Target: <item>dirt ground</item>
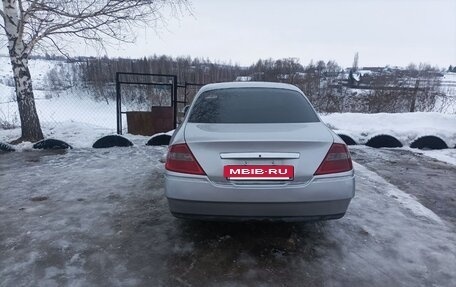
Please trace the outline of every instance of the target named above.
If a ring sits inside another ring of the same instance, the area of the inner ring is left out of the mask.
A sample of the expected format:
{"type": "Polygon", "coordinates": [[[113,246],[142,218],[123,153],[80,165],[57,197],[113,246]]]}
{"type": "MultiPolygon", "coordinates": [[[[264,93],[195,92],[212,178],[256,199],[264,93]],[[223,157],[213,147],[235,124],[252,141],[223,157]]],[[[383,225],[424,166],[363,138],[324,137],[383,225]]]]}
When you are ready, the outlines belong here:
{"type": "Polygon", "coordinates": [[[456,240],[454,204],[456,172],[455,167],[403,150],[352,148],[357,178],[356,194],[345,217],[339,220],[314,223],[227,223],[195,222],[176,219],[169,214],[163,188],[163,165],[160,161],[165,148],[142,147],[116,148],[104,150],[82,149],[57,154],[40,151],[26,151],[0,155],[0,286],[456,286],[456,240]]]}

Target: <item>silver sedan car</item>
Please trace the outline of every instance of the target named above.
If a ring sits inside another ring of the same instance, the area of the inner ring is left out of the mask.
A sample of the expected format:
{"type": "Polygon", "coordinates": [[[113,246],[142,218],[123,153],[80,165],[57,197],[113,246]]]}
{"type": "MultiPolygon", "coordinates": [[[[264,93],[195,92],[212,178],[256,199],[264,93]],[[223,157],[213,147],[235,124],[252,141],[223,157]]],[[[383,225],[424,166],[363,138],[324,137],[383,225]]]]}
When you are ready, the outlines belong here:
{"type": "Polygon", "coordinates": [[[297,87],[287,84],[259,82],[234,82],[207,85],[201,88],[192,103],[182,123],[173,135],[168,151],[166,164],[165,187],[170,210],[175,217],[208,220],[273,220],[296,221],[338,219],[344,215],[355,192],[355,181],[351,158],[347,147],[341,139],[323,123],[304,94],[297,87]]]}

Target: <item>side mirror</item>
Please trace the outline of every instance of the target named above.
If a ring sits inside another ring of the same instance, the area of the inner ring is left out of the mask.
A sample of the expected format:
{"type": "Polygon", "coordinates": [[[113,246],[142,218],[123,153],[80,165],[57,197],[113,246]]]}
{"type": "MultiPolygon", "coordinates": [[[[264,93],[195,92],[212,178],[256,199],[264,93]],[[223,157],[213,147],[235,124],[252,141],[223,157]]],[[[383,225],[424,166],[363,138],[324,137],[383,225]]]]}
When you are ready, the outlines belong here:
{"type": "Polygon", "coordinates": [[[190,107],[190,105],[186,105],[183,109],[184,117],[185,117],[190,107]]]}

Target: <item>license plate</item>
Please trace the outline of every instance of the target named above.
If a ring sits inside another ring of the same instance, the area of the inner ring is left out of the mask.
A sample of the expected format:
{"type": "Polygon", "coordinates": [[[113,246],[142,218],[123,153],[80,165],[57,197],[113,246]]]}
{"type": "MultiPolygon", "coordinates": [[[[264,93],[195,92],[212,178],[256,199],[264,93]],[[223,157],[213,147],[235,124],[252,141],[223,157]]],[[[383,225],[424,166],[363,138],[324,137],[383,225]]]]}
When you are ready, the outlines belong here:
{"type": "Polygon", "coordinates": [[[224,177],[230,180],[292,180],[294,176],[294,166],[288,165],[225,165],[224,168],[224,177]]]}

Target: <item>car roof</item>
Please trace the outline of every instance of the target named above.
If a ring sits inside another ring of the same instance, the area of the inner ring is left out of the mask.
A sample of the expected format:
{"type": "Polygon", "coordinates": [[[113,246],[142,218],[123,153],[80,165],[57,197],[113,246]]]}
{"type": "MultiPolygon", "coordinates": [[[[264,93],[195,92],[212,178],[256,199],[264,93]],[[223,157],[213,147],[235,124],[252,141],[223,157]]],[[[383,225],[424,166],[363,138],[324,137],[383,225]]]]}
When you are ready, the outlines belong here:
{"type": "Polygon", "coordinates": [[[240,88],[267,88],[284,89],[293,90],[302,93],[300,89],[293,85],[289,84],[272,82],[256,82],[251,81],[247,82],[228,82],[208,84],[202,87],[199,92],[200,93],[211,90],[221,89],[240,88]]]}

